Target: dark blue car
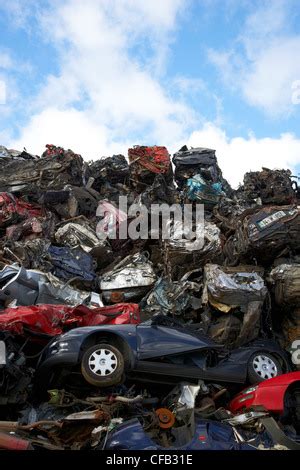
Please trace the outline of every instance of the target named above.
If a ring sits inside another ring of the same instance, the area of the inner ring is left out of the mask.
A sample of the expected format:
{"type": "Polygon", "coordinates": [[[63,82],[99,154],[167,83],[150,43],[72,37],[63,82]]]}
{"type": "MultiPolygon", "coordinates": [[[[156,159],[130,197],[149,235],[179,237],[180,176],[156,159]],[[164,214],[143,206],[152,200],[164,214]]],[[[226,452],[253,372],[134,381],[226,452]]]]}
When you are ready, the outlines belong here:
{"type": "Polygon", "coordinates": [[[259,339],[245,346],[230,351],[217,344],[205,335],[188,326],[167,324],[166,317],[157,317],[151,321],[135,325],[114,325],[77,328],[55,338],[48,346],[40,358],[37,373],[38,383],[54,387],[57,376],[62,370],[65,376],[73,372],[81,373],[86,382],[96,387],[107,387],[121,383],[125,375],[139,380],[168,382],[174,380],[201,380],[217,383],[257,383],[276,376],[291,370],[288,356],[275,341],[264,339],[259,339]]]}

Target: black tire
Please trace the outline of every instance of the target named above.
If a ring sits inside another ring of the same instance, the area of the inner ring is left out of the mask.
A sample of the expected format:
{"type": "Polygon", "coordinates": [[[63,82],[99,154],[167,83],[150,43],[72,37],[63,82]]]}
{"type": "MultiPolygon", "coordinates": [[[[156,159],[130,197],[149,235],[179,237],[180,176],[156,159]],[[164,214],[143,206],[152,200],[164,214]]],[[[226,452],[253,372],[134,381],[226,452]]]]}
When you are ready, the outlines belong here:
{"type": "Polygon", "coordinates": [[[108,387],[121,383],[124,370],[124,359],[122,353],[114,346],[105,343],[101,343],[91,347],[84,352],[81,363],[81,371],[84,378],[89,384],[99,387],[108,387]],[[104,361],[102,364],[98,361],[104,361]],[[107,369],[104,369],[106,365],[107,369]]]}
{"type": "Polygon", "coordinates": [[[282,367],[277,359],[271,354],[264,351],[259,351],[254,354],[250,357],[248,364],[248,381],[252,384],[256,384],[268,379],[282,375],[283,372],[282,367]],[[262,367],[263,364],[268,368],[264,371],[262,367]],[[260,357],[263,360],[258,361],[260,357]]]}

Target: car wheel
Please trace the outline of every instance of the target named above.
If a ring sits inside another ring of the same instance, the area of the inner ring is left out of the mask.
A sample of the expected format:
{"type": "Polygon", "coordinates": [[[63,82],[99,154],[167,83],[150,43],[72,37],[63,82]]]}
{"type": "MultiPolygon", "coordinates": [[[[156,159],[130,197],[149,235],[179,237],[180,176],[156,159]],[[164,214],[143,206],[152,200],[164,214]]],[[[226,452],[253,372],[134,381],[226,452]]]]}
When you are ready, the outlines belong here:
{"type": "Polygon", "coordinates": [[[255,384],[263,381],[269,379],[276,377],[284,372],[279,362],[273,355],[263,352],[258,352],[252,355],[249,361],[248,366],[248,379],[251,384],[255,384]]]}
{"type": "Polygon", "coordinates": [[[104,343],[102,344],[98,344],[90,348],[84,352],[81,363],[81,371],[84,378],[90,384],[99,387],[107,387],[121,383],[124,370],[124,360],[121,352],[114,346],[104,343]]]}

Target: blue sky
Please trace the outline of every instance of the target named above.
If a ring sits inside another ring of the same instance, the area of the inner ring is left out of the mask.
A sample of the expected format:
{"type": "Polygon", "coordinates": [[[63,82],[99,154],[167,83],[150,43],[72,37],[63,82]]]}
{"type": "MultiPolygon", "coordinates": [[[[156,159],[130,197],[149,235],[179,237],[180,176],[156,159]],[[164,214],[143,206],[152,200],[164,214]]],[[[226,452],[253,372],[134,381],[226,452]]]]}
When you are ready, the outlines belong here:
{"type": "Polygon", "coordinates": [[[46,142],[64,146],[79,152],[88,160],[116,153],[125,153],[132,144],[165,144],[172,153],[184,144],[215,148],[224,174],[235,186],[240,182],[245,171],[269,167],[290,167],[295,173],[300,171],[300,105],[292,102],[292,85],[300,79],[300,6],[298,0],[139,0],[0,0],[0,79],[6,88],[6,101],[0,105],[0,144],[41,154],[46,142]]]}

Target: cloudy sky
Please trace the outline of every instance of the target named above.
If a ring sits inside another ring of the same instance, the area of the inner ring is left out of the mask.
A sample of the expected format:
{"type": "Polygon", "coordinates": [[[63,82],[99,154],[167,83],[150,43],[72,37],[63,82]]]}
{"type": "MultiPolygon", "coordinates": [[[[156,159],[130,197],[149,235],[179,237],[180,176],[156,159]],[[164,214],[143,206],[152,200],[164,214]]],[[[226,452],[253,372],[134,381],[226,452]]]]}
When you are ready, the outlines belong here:
{"type": "Polygon", "coordinates": [[[215,148],[225,177],[237,186],[245,171],[269,167],[290,167],[294,173],[300,173],[300,106],[292,98],[298,92],[292,88],[300,78],[300,0],[39,0],[0,0],[0,144],[41,154],[47,142],[73,149],[88,160],[119,153],[127,154],[127,148],[133,144],[166,145],[171,153],[184,144],[215,148]]]}

